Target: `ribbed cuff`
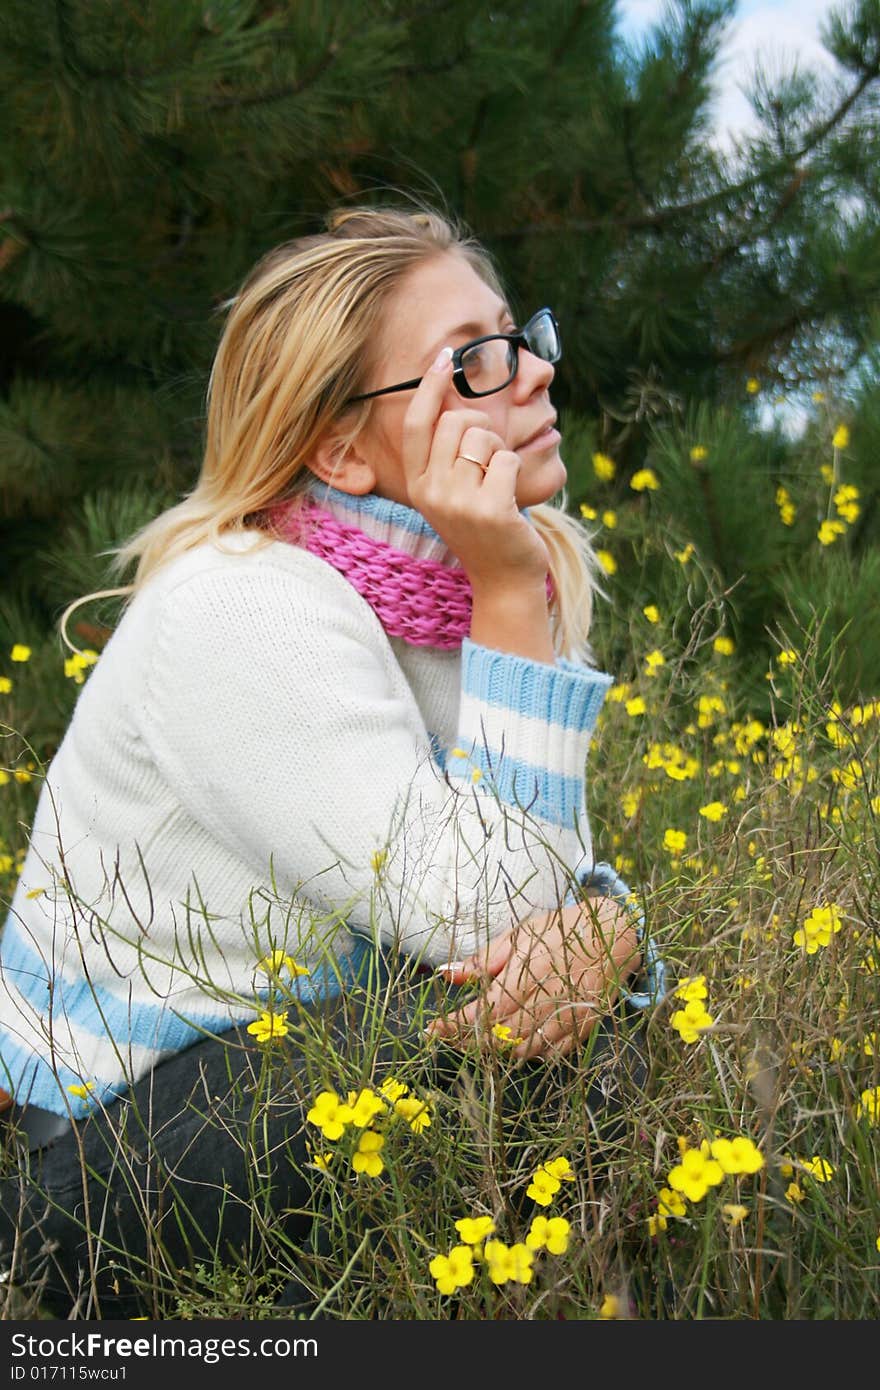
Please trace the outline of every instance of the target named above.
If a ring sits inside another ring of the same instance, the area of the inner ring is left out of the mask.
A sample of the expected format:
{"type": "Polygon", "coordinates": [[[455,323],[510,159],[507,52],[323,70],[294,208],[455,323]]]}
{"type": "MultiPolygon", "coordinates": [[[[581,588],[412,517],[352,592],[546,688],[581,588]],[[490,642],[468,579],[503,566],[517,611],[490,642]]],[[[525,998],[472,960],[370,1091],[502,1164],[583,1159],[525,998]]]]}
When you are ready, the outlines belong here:
{"type": "Polygon", "coordinates": [[[539,818],[572,827],[584,811],[584,775],[591,733],[613,678],[609,675],[569,663],[552,665],[489,649],[466,639],[462,647],[462,687],[457,745],[448,763],[449,774],[462,780],[486,777],[495,793],[504,801],[527,809],[539,818]]]}

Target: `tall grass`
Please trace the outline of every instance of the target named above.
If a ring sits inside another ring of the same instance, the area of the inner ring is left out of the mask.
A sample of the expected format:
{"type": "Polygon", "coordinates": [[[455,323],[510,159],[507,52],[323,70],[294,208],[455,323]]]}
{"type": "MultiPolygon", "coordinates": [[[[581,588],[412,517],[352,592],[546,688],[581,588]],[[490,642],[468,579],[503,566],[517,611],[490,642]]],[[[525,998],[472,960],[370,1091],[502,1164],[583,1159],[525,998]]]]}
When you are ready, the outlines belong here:
{"type": "MultiPolygon", "coordinates": [[[[330,1140],[308,1119],[315,1226],[309,1249],[292,1247],[255,1171],[253,1241],[240,1255],[225,1249],[185,1270],[164,1266],[158,1238],[153,1264],[140,1272],[145,1312],[167,1318],[287,1316],[274,1301],[293,1272],[312,1295],[305,1316],[416,1319],[866,1319],[880,1313],[880,939],[880,690],[839,693],[836,644],[796,612],[765,634],[770,653],[756,710],[754,673],[740,680],[739,653],[724,637],[730,593],[707,566],[692,584],[676,537],[636,511],[629,520],[629,601],[602,607],[596,649],[628,654],[597,729],[588,767],[589,803],[597,856],[611,860],[634,889],[667,966],[667,993],[643,1019],[621,1019],[609,1076],[624,1094],[623,1108],[605,1131],[593,1100],[598,1061],[588,1045],[575,1059],[547,1070],[538,1098],[501,1039],[471,1051],[438,1085],[436,1053],[420,1036],[419,1024],[444,1003],[437,981],[401,970],[382,993],[370,1026],[332,1047],[320,1019],[286,1000],[297,1040],[308,1056],[306,1089],[285,1069],[285,1039],[266,1042],[251,1097],[255,1136],[263,1106],[298,1085],[303,1112],[330,1089],[344,1101],[367,1087],[378,1095],[376,1116],[330,1140]],[[414,1027],[387,1052],[389,1003],[406,994],[414,1027]],[[651,589],[631,576],[642,555],[642,575],[673,572],[676,585],[651,589]],[[626,1073],[627,1041],[638,1034],[645,1069],[626,1073]],[[395,1081],[426,1108],[394,1111],[395,1081]],[[372,1161],[362,1153],[365,1132],[382,1135],[372,1161]],[[534,1218],[562,1218],[551,1229],[534,1218]]],[[[6,665],[0,816],[0,883],[6,900],[12,894],[42,773],[77,691],[54,639],[47,639],[25,661],[6,665]]],[[[39,1314],[39,1289],[7,1281],[5,1317],[39,1314]]]]}

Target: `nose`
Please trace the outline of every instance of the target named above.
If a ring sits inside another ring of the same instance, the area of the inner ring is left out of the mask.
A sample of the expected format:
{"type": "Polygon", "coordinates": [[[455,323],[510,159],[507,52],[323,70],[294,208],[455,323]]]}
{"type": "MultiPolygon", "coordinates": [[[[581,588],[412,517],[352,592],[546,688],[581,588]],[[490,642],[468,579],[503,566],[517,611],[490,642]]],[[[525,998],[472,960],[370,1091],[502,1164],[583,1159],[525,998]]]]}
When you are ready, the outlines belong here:
{"type": "Polygon", "coordinates": [[[555,365],[522,347],[519,349],[517,373],[512,384],[515,399],[526,401],[537,391],[547,390],[555,377],[555,365]]]}

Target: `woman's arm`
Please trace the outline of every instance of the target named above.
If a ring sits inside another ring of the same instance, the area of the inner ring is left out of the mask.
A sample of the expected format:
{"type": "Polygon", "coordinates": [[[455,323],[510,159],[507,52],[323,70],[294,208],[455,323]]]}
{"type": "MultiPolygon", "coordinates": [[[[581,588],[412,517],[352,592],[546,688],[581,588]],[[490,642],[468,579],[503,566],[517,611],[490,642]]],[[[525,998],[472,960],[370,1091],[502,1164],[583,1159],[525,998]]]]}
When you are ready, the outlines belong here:
{"type": "Polygon", "coordinates": [[[147,662],[149,675],[142,705],[144,737],[164,776],[195,820],[252,869],[255,885],[274,881],[280,893],[298,897],[435,966],[479,949],[516,922],[566,899],[574,866],[591,852],[583,798],[589,736],[611,678],[598,672],[566,670],[466,643],[463,651],[459,725],[445,776],[429,756],[430,741],[415,699],[373,613],[345,580],[309,553],[284,546],[252,556],[237,556],[187,578],[164,596],[147,662]]]}

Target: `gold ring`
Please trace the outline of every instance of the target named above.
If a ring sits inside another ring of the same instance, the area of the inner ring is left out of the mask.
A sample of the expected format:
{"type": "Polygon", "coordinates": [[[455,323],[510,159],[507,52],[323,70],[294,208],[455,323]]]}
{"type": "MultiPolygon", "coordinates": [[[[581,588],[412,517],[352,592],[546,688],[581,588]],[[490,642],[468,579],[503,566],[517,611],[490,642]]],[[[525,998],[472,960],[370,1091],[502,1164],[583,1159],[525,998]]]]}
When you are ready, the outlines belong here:
{"type": "Polygon", "coordinates": [[[484,463],[479,459],[461,452],[460,451],[458,457],[474,463],[478,466],[485,472],[489,466],[488,463],[484,463]]]}

